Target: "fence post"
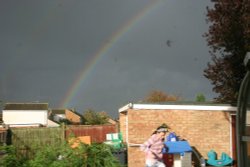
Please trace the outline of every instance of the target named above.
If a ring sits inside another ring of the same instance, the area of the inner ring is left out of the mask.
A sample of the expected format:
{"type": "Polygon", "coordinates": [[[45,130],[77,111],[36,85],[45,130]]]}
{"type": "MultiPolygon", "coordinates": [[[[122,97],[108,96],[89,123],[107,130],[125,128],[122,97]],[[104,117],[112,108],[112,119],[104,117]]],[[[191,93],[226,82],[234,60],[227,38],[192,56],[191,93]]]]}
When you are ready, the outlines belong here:
{"type": "Polygon", "coordinates": [[[66,130],[65,125],[63,122],[61,128],[62,126],[62,141],[65,141],[66,140],[65,137],[66,130]]]}

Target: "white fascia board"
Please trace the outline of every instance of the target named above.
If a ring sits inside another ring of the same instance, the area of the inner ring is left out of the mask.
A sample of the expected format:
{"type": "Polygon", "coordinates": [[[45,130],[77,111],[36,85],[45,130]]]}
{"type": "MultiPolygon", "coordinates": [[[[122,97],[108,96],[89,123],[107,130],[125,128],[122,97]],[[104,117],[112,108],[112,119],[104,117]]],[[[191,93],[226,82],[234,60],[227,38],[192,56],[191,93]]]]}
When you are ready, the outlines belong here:
{"type": "Polygon", "coordinates": [[[118,110],[120,112],[118,113],[125,112],[129,109],[132,108],[133,104],[132,103],[128,103],[128,104],[122,107],[118,110]]]}
{"type": "Polygon", "coordinates": [[[137,110],[142,109],[149,109],[154,110],[152,109],[164,110],[168,109],[175,110],[201,110],[218,111],[237,111],[237,107],[236,107],[229,105],[222,105],[224,106],[216,105],[167,105],[149,104],[134,104],[130,103],[119,109],[119,112],[125,112],[129,109],[133,109],[137,110]]]}
{"type": "Polygon", "coordinates": [[[185,110],[211,110],[219,110],[232,111],[236,111],[237,109],[237,107],[229,106],[231,105],[225,106],[218,106],[202,105],[159,105],[143,104],[133,104],[133,109],[168,109],[185,110]]]}

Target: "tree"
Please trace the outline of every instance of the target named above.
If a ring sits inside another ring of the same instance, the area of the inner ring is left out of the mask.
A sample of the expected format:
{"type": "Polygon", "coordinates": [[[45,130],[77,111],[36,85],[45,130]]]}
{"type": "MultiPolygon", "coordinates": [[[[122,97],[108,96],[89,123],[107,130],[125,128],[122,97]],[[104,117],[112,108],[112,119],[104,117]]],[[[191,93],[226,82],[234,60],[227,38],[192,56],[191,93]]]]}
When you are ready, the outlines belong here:
{"type": "Polygon", "coordinates": [[[109,123],[108,122],[109,117],[106,112],[99,112],[99,113],[94,111],[90,109],[88,109],[88,110],[84,112],[83,117],[85,124],[92,125],[97,125],[109,123]]]}
{"type": "Polygon", "coordinates": [[[178,96],[173,95],[169,95],[161,91],[157,90],[155,90],[151,91],[148,95],[143,101],[146,102],[154,103],[163,102],[172,101],[176,101],[180,100],[180,97],[178,96]]]}
{"type": "Polygon", "coordinates": [[[206,100],[205,96],[201,93],[199,94],[197,94],[196,97],[196,101],[199,102],[205,102],[206,100]]]}
{"type": "Polygon", "coordinates": [[[246,72],[243,63],[244,58],[246,53],[250,48],[250,5],[249,0],[240,0],[236,1],[226,0],[211,0],[214,4],[214,8],[207,8],[207,19],[211,24],[208,32],[204,34],[205,37],[210,48],[210,53],[212,57],[212,62],[208,63],[207,67],[204,71],[204,76],[210,80],[213,86],[213,91],[219,94],[214,100],[218,102],[236,103],[241,82],[246,72]]]}

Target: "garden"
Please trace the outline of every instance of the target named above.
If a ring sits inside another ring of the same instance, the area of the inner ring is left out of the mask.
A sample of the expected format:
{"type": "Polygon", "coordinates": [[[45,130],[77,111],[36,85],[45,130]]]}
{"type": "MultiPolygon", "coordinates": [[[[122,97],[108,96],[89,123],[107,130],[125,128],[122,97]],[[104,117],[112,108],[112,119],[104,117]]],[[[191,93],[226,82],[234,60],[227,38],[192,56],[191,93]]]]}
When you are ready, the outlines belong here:
{"type": "Polygon", "coordinates": [[[52,146],[50,145],[46,145],[38,147],[31,147],[30,151],[22,150],[18,149],[12,145],[7,146],[0,146],[0,166],[3,167],[73,167],[124,167],[124,164],[121,164],[118,159],[114,155],[114,148],[108,145],[100,143],[94,143],[90,145],[85,144],[81,142],[78,147],[72,148],[69,143],[64,143],[52,146]]]}

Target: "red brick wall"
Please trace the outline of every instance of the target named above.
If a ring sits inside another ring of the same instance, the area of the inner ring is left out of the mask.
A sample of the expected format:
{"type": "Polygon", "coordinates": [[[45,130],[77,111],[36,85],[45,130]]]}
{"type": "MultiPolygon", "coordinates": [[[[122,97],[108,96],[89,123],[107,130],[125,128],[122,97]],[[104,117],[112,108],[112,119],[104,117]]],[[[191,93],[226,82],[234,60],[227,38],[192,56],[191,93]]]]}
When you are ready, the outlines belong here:
{"type": "MultiPolygon", "coordinates": [[[[120,128],[125,140],[126,138],[126,115],[128,122],[128,139],[129,143],[136,144],[140,144],[144,142],[152,133],[157,127],[163,123],[168,124],[175,133],[182,138],[188,141],[190,145],[195,147],[206,159],[207,157],[207,152],[213,149],[217,152],[218,156],[220,156],[221,152],[225,152],[231,156],[230,133],[230,128],[231,126],[229,113],[224,111],[216,111],[182,110],[133,110],[131,109],[127,111],[127,115],[120,113],[120,128]]],[[[139,147],[128,147],[128,166],[135,166],[137,167],[144,166],[144,154],[139,149],[139,147]]]]}

